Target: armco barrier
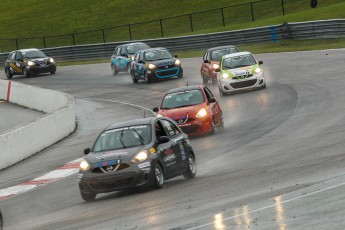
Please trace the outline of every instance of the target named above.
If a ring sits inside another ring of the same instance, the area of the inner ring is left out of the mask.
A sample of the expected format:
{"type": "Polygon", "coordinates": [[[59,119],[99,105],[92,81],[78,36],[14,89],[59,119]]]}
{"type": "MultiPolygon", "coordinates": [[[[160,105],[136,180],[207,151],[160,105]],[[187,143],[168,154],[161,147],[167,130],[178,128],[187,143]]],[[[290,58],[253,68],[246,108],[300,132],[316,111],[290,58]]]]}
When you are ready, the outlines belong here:
{"type": "Polygon", "coordinates": [[[73,97],[67,94],[60,92],[41,88],[10,81],[0,80],[0,99],[8,101],[8,102],[32,109],[44,112],[46,114],[36,121],[25,124],[21,127],[15,128],[5,133],[0,133],[0,170],[8,167],[34,154],[55,143],[73,132],[76,126],[74,106],[74,101],[73,97]]]}

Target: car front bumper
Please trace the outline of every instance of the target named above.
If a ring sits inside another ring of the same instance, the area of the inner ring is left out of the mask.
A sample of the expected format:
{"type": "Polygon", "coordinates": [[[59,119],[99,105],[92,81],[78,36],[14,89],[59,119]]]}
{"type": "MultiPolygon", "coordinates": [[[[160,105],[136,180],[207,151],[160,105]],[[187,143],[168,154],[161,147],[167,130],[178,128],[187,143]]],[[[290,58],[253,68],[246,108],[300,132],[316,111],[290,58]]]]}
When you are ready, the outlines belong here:
{"type": "Polygon", "coordinates": [[[27,66],[26,68],[29,73],[32,74],[44,73],[55,72],[56,70],[56,65],[54,64],[47,64],[49,65],[44,65],[40,66],[40,65],[27,66]]]}
{"type": "Polygon", "coordinates": [[[242,79],[234,79],[230,78],[226,79],[223,78],[218,80],[218,83],[219,87],[223,92],[228,93],[233,92],[250,89],[261,88],[266,84],[265,79],[263,74],[259,74],[248,78],[242,79]]]}

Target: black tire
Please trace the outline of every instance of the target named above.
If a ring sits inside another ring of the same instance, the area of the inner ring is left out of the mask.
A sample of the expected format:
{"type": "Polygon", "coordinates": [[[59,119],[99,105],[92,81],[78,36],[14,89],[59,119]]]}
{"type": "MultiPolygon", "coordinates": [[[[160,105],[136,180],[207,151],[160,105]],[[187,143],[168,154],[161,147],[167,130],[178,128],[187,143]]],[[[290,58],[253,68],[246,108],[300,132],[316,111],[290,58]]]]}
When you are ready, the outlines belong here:
{"type": "Polygon", "coordinates": [[[227,95],[222,89],[218,87],[220,96],[226,96],[227,95]]]}
{"type": "Polygon", "coordinates": [[[82,190],[80,190],[80,192],[82,199],[88,202],[90,201],[94,201],[96,197],[96,194],[92,192],[88,191],[90,192],[86,192],[82,190]]]}
{"type": "Polygon", "coordinates": [[[3,228],[4,223],[3,225],[3,219],[1,211],[0,212],[0,230],[4,229],[3,228]]]}
{"type": "Polygon", "coordinates": [[[162,188],[164,185],[164,173],[159,163],[156,163],[153,167],[152,176],[153,182],[153,186],[156,188],[162,188]]]}
{"type": "Polygon", "coordinates": [[[117,75],[118,74],[118,70],[116,70],[115,65],[111,64],[111,68],[112,72],[113,75],[117,75]]]}
{"type": "Polygon", "coordinates": [[[8,79],[12,79],[13,75],[10,70],[9,67],[6,67],[5,70],[5,74],[7,78],[8,79]]]}
{"type": "Polygon", "coordinates": [[[186,179],[190,179],[195,177],[196,175],[196,169],[197,171],[195,159],[192,153],[189,153],[188,156],[188,163],[186,171],[183,174],[183,175],[186,179]]]}
{"type": "Polygon", "coordinates": [[[133,83],[138,83],[138,80],[135,76],[134,71],[131,71],[131,76],[133,83]]]}
{"type": "Polygon", "coordinates": [[[217,85],[217,79],[213,79],[213,77],[211,77],[212,86],[213,85],[217,85]]]}
{"type": "Polygon", "coordinates": [[[266,87],[266,83],[264,83],[261,88],[261,89],[265,89],[266,87]]]}
{"type": "Polygon", "coordinates": [[[147,73],[146,71],[144,74],[145,83],[148,84],[152,82],[152,81],[148,74],[147,73]]]}
{"type": "Polygon", "coordinates": [[[27,70],[25,66],[22,70],[23,75],[27,78],[30,77],[30,74],[27,70]]]}
{"type": "Polygon", "coordinates": [[[52,70],[51,72],[50,70],[50,74],[52,74],[52,75],[56,73],[56,70],[52,70]]]}
{"type": "Polygon", "coordinates": [[[127,65],[127,71],[130,75],[131,73],[131,64],[129,62],[127,65]]]}
{"type": "Polygon", "coordinates": [[[183,78],[183,72],[181,70],[177,77],[179,78],[183,78]]]}
{"type": "Polygon", "coordinates": [[[212,128],[209,134],[211,135],[215,134],[216,131],[215,130],[216,126],[214,120],[214,118],[212,118],[212,128]]]}

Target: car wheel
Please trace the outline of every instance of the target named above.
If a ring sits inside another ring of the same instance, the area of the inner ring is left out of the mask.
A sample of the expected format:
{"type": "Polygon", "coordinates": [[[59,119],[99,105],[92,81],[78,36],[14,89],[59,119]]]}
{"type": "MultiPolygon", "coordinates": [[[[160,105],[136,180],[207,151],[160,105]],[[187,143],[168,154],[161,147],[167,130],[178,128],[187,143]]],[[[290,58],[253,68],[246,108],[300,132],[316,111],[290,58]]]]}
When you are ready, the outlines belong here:
{"type": "Polygon", "coordinates": [[[265,89],[266,87],[266,83],[264,81],[264,83],[261,88],[261,89],[265,89]]]}
{"type": "Polygon", "coordinates": [[[208,83],[208,81],[205,76],[206,75],[202,75],[203,85],[204,83],[204,85],[208,83]]]}
{"type": "Polygon", "coordinates": [[[127,65],[127,71],[130,75],[131,73],[131,64],[129,62],[127,65]]]}
{"type": "Polygon", "coordinates": [[[216,85],[217,84],[217,80],[215,79],[212,78],[214,77],[211,77],[212,85],[216,85]]]}
{"type": "Polygon", "coordinates": [[[181,71],[178,75],[177,77],[179,78],[183,78],[183,72],[181,71]]]}
{"type": "Polygon", "coordinates": [[[0,230],[4,229],[3,228],[3,219],[1,211],[0,212],[0,230]]]}
{"type": "Polygon", "coordinates": [[[93,192],[89,192],[91,191],[86,192],[82,190],[80,190],[81,195],[82,199],[88,202],[88,201],[92,201],[95,200],[96,196],[97,195],[93,192]]]}
{"type": "Polygon", "coordinates": [[[219,91],[219,94],[222,96],[226,96],[226,94],[222,89],[218,87],[219,91]]]}
{"type": "Polygon", "coordinates": [[[13,74],[12,74],[10,69],[7,67],[5,68],[5,72],[7,79],[11,79],[13,76],[13,74]]]}
{"type": "Polygon", "coordinates": [[[56,72],[56,70],[52,70],[51,72],[50,70],[50,74],[55,74],[56,72]]]}
{"type": "Polygon", "coordinates": [[[134,71],[131,71],[131,76],[133,83],[138,83],[138,80],[135,76],[134,71]]]}
{"type": "Polygon", "coordinates": [[[112,73],[113,75],[117,75],[118,74],[118,70],[116,69],[115,65],[111,64],[112,73]]]}
{"type": "Polygon", "coordinates": [[[22,71],[23,75],[26,77],[30,77],[30,75],[26,68],[24,67],[22,71]]]}
{"type": "Polygon", "coordinates": [[[188,158],[188,165],[187,169],[183,174],[183,176],[187,179],[194,178],[196,174],[196,169],[197,171],[195,159],[192,153],[189,153],[188,158]]]}
{"type": "Polygon", "coordinates": [[[216,127],[213,117],[212,120],[212,127],[210,132],[210,136],[211,135],[215,134],[215,127],[216,127]]]}
{"type": "Polygon", "coordinates": [[[164,173],[160,165],[158,164],[160,163],[156,163],[153,168],[153,186],[157,188],[162,188],[164,184],[164,173]]]}
{"type": "Polygon", "coordinates": [[[145,83],[147,84],[151,83],[151,79],[147,73],[146,71],[144,75],[145,83]]]}

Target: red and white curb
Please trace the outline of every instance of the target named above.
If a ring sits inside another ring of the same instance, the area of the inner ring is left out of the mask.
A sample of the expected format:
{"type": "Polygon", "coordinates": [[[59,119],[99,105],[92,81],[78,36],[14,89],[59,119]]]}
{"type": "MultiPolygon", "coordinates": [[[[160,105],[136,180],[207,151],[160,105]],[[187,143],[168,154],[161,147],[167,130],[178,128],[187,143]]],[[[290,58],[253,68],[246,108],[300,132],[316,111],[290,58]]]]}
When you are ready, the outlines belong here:
{"type": "Polygon", "coordinates": [[[73,161],[67,163],[61,167],[56,170],[50,172],[30,181],[0,190],[0,201],[13,196],[32,190],[50,183],[58,181],[64,178],[74,174],[78,172],[79,170],[79,165],[83,158],[80,158],[73,161]]]}

